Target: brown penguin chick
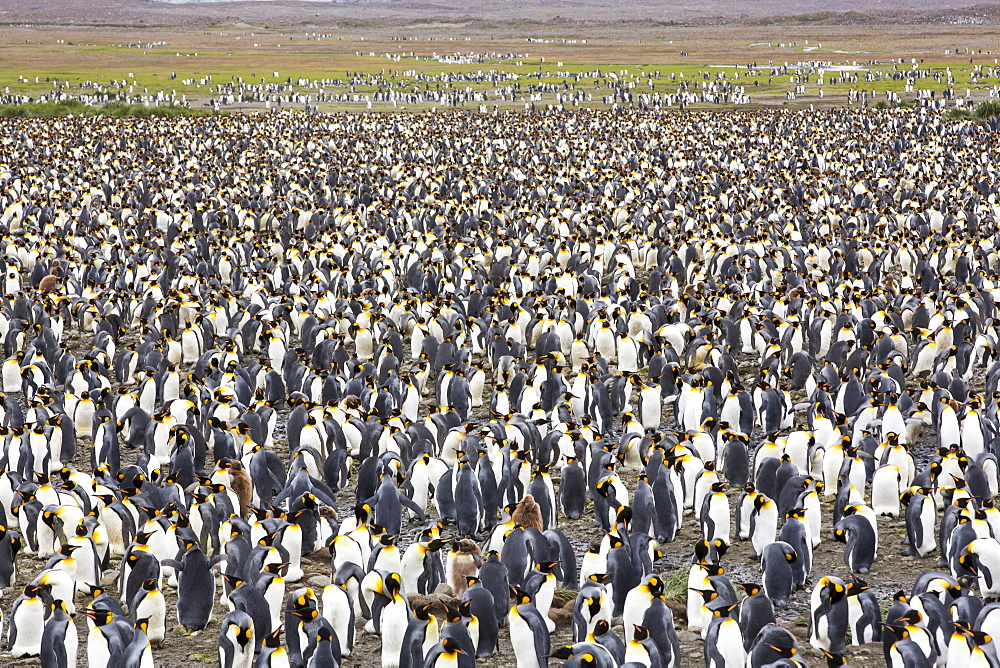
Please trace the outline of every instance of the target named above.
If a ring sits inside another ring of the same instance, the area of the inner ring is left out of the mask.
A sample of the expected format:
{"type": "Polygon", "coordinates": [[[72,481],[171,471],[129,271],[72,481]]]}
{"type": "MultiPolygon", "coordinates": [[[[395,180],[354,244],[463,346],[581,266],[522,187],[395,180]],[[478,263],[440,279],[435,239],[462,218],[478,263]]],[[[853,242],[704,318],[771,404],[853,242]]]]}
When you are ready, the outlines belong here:
{"type": "Polygon", "coordinates": [[[540,506],[536,503],[532,495],[527,494],[520,501],[511,517],[512,521],[525,528],[534,528],[540,531],[544,531],[540,506]]]}
{"type": "Polygon", "coordinates": [[[55,291],[62,281],[61,273],[58,265],[53,265],[53,266],[49,274],[42,278],[39,284],[39,289],[42,295],[55,291]]]}
{"type": "Polygon", "coordinates": [[[453,541],[446,558],[446,576],[454,597],[461,598],[468,588],[468,577],[477,575],[481,561],[481,552],[479,547],[472,539],[458,539],[453,541]]]}
{"type": "Polygon", "coordinates": [[[232,488],[238,497],[240,506],[239,511],[240,517],[244,519],[248,516],[249,508],[252,501],[252,482],[248,473],[239,460],[231,460],[227,465],[232,481],[232,488]]]}

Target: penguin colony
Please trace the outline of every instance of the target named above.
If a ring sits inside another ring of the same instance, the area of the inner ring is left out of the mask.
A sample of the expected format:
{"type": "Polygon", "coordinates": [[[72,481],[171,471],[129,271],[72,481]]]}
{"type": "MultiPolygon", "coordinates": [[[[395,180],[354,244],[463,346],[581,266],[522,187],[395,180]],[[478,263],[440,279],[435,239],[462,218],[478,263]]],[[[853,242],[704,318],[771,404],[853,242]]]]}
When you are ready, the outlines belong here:
{"type": "Polygon", "coordinates": [[[993,640],[1000,631],[1000,509],[996,508],[999,388],[997,134],[984,125],[946,122],[929,112],[839,110],[669,114],[588,112],[536,115],[266,115],[164,120],[0,120],[3,365],[0,579],[6,657],[40,657],[43,666],[151,667],[162,643],[176,647],[217,619],[219,665],[226,667],[340,666],[361,634],[378,634],[382,666],[489,666],[508,637],[518,667],[685,666],[677,631],[701,633],[707,668],[803,666],[804,647],[774,614],[792,601],[808,601],[808,643],[832,665],[845,664],[851,646],[881,641],[885,664],[894,667],[1000,666],[993,640]],[[898,518],[908,554],[926,560],[926,571],[893,598],[878,598],[866,574],[900,549],[879,530],[878,517],[898,518]],[[553,643],[555,594],[572,589],[572,644],[553,643]],[[669,605],[664,555],[686,562],[686,601],[669,605]],[[813,551],[842,542],[844,566],[835,573],[813,572],[813,551]],[[303,559],[325,551],[330,585],[306,587],[303,559]],[[600,527],[584,552],[558,527],[582,520],[600,527]],[[748,540],[756,561],[732,564],[731,543],[748,540]],[[760,574],[733,583],[726,568],[760,574]],[[701,538],[674,542],[684,524],[701,538]]]}

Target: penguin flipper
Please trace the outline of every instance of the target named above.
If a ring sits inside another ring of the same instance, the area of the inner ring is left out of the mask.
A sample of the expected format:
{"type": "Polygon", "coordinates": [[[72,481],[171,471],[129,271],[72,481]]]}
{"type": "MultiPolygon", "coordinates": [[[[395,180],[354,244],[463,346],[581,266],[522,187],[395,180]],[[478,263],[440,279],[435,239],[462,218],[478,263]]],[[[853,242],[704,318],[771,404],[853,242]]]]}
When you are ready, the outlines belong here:
{"type": "Polygon", "coordinates": [[[334,499],[334,494],[330,488],[326,483],[311,476],[308,476],[312,486],[312,491],[323,503],[332,507],[336,507],[336,502],[334,499]]]}
{"type": "Polygon", "coordinates": [[[425,522],[426,518],[425,514],[418,504],[408,497],[404,495],[401,491],[397,490],[400,503],[405,507],[413,511],[418,517],[421,522],[425,522]]]}

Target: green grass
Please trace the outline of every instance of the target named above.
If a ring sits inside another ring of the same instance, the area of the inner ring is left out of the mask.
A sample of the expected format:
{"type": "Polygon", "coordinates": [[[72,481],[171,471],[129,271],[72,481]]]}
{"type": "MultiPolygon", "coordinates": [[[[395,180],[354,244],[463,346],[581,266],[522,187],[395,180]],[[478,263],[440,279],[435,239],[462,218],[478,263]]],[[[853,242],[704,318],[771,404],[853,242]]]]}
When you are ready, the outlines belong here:
{"type": "Polygon", "coordinates": [[[905,108],[911,108],[915,107],[915,101],[908,101],[890,102],[886,100],[879,100],[874,106],[874,108],[882,110],[886,109],[905,108]]]}
{"type": "MultiPolygon", "coordinates": [[[[920,90],[973,89],[978,98],[997,82],[996,69],[981,61],[975,66],[993,76],[972,78],[973,68],[964,57],[940,57],[941,50],[921,44],[903,54],[922,58],[915,72],[910,62],[885,62],[881,45],[858,44],[848,28],[831,34],[787,36],[770,33],[728,45],[710,40],[688,52],[690,37],[671,32],[672,41],[645,38],[625,55],[610,47],[616,40],[548,29],[546,21],[521,23],[515,34],[466,42],[360,40],[356,37],[303,40],[297,32],[259,30],[250,36],[242,26],[212,28],[212,33],[188,34],[144,32],[143,40],[168,42],[165,46],[146,49],[125,47],[120,33],[71,33],[58,43],[55,34],[32,34],[31,45],[0,35],[0,54],[5,63],[0,85],[16,95],[47,96],[56,88],[70,96],[112,92],[135,101],[135,96],[169,92],[173,100],[185,96],[196,108],[217,94],[216,87],[242,78],[246,84],[283,84],[292,79],[291,92],[312,93],[316,90],[297,85],[297,79],[324,80],[324,93],[371,94],[386,85],[396,88],[486,91],[493,105],[495,84],[488,81],[419,81],[444,73],[494,70],[520,76],[521,96],[531,85],[568,83],[593,99],[583,108],[602,107],[601,97],[610,93],[607,83],[622,71],[633,95],[651,92],[646,77],[658,70],[662,78],[653,81],[656,93],[672,94],[684,80],[695,93],[723,72],[731,84],[744,87],[754,104],[783,104],[786,93],[797,83],[786,74],[770,76],[770,64],[818,59],[841,63],[856,61],[872,71],[873,82],[859,72],[857,82],[830,82],[831,71],[820,86],[815,71],[806,78],[807,91],[798,101],[815,102],[818,90],[823,89],[826,105],[842,103],[849,90],[866,90],[882,100],[890,90],[911,101],[914,95],[905,91],[906,78],[892,78],[903,72],[915,78],[920,90]],[[430,53],[519,53],[524,57],[510,60],[489,57],[478,63],[446,64],[426,59],[430,53]],[[348,84],[346,72],[384,75],[384,82],[348,84]],[[587,75],[575,82],[575,76],[599,70],[604,74],[600,82],[587,75]],[[526,42],[524,35],[551,39],[553,43],[526,42]],[[753,76],[744,66],[749,60],[759,64],[753,76]],[[576,43],[557,43],[564,38],[577,39],[576,43]],[[399,60],[384,58],[385,53],[397,54],[399,60]]],[[[359,103],[318,103],[323,111],[357,110],[359,103]]],[[[412,23],[467,25],[467,18],[417,20],[412,23]]],[[[825,13],[796,18],[789,25],[823,19],[825,13]]],[[[363,22],[341,21],[343,27],[369,25],[363,22]]],[[[720,108],[712,103],[695,103],[695,107],[720,108]]],[[[518,108],[521,102],[507,102],[498,106],[518,108]]],[[[544,93],[543,104],[553,102],[551,92],[544,93]]],[[[934,39],[959,36],[934,33],[934,39]]],[[[41,115],[12,110],[6,114],[41,115]]],[[[405,105],[411,109],[441,105],[405,105]]],[[[375,108],[392,107],[375,101],[375,108]]],[[[502,89],[514,82],[500,81],[502,89]]]]}
{"type": "Polygon", "coordinates": [[[147,107],[140,105],[131,105],[120,102],[111,102],[100,109],[98,113],[118,118],[160,118],[214,115],[216,112],[205,109],[193,109],[181,106],[171,105],[156,107],[147,107]]]}
{"type": "Polygon", "coordinates": [[[687,602],[688,581],[690,569],[688,565],[679,567],[674,571],[663,576],[664,582],[664,596],[669,599],[675,600],[681,602],[687,602]]]}
{"type": "Polygon", "coordinates": [[[1000,116],[1000,100],[991,100],[982,102],[972,109],[954,108],[949,110],[946,115],[949,118],[956,120],[986,120],[993,117],[1000,116]]]}
{"type": "Polygon", "coordinates": [[[147,107],[140,105],[131,105],[121,102],[112,102],[102,107],[88,106],[76,100],[65,100],[57,102],[24,104],[18,105],[0,105],[0,118],[53,118],[71,116],[89,116],[102,115],[117,118],[160,118],[213,115],[215,112],[203,109],[194,109],[173,105],[154,107],[147,107]]]}
{"type": "Polygon", "coordinates": [[[91,108],[76,100],[68,100],[54,103],[44,103],[13,105],[0,105],[0,117],[9,118],[50,118],[86,114],[90,113],[91,108]]]}

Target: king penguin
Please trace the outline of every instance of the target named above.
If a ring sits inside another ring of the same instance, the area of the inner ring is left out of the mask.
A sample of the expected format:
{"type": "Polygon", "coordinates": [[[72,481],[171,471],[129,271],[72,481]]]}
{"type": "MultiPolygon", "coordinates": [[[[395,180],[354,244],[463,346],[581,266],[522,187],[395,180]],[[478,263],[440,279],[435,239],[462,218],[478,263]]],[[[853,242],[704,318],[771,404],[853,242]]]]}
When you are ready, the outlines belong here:
{"type": "Polygon", "coordinates": [[[223,620],[218,639],[219,645],[219,664],[221,668],[252,668],[254,656],[254,629],[252,620],[248,614],[238,610],[234,610],[223,620]]]}
{"type": "Polygon", "coordinates": [[[550,649],[550,639],[548,627],[528,594],[520,589],[512,588],[513,602],[509,612],[508,621],[511,642],[519,668],[547,668],[550,649]]]}

